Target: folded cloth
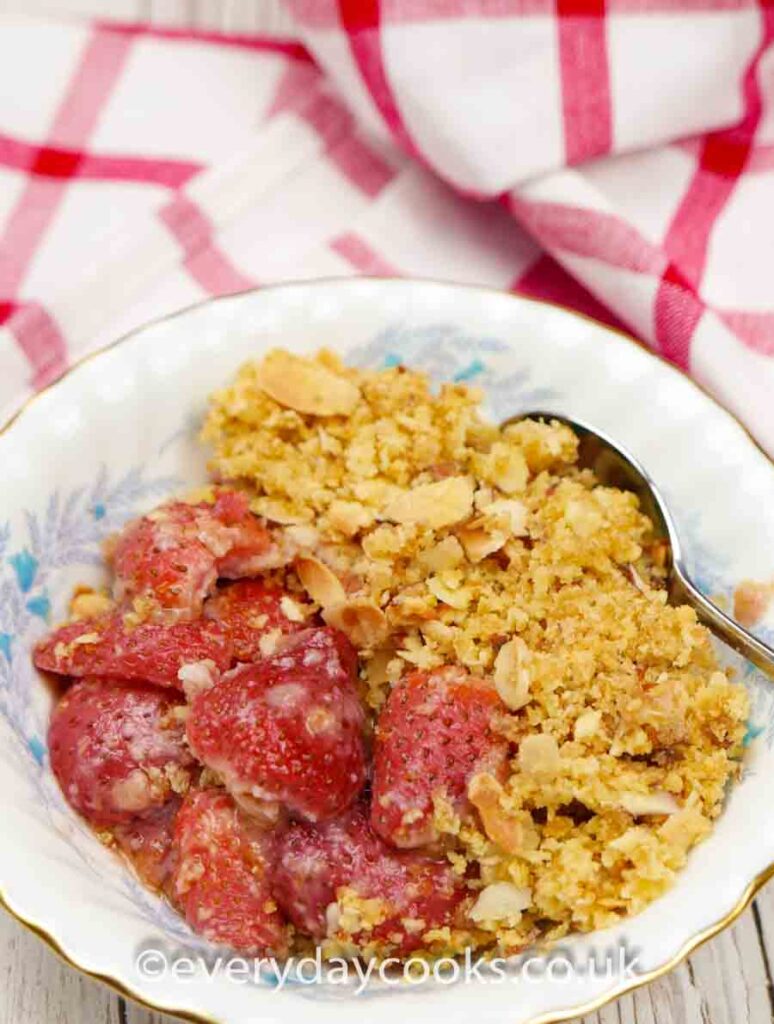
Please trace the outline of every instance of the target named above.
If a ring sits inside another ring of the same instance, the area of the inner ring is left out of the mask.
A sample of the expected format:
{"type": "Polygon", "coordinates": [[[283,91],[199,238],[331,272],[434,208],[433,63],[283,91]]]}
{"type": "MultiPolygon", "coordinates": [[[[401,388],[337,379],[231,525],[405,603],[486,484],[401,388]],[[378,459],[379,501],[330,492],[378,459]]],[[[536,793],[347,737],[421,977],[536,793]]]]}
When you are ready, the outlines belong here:
{"type": "Polygon", "coordinates": [[[630,332],[692,375],[738,415],[763,445],[774,453],[774,291],[769,284],[774,240],[774,0],[307,0],[286,0],[296,25],[294,37],[182,31],[142,25],[57,23],[5,18],[0,23],[0,412],[7,414],[76,359],[144,321],[200,299],[282,279],[361,273],[425,276],[486,284],[562,303],[630,332]]]}

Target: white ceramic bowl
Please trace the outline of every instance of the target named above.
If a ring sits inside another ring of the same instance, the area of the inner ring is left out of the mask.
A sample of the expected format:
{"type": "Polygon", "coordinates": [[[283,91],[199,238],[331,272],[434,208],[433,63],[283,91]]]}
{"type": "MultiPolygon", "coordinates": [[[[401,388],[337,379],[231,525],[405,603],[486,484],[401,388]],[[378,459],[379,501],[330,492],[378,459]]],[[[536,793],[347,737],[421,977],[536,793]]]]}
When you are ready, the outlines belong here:
{"type": "Polygon", "coordinates": [[[151,956],[139,971],[137,952],[154,946],[171,961],[179,949],[201,949],[175,913],[141,887],[66,806],[49,770],[45,745],[51,694],[29,664],[30,645],[63,613],[73,584],[100,581],[99,542],[110,531],[177,488],[205,480],[205,454],[195,439],[209,390],[230,377],[242,361],[278,344],[303,352],[329,345],[359,365],[376,367],[396,359],[428,371],[435,379],[472,380],[484,387],[492,415],[499,418],[530,408],[555,409],[597,424],[629,447],[661,485],[674,510],[699,583],[708,593],[730,592],[741,577],[774,577],[774,467],[733,419],[685,377],[620,335],[554,307],[482,289],[423,282],[363,279],[288,285],[210,302],[142,329],[74,370],[28,405],[0,437],[0,779],[4,808],[0,856],[0,893],[9,910],[49,940],[73,964],[158,1009],[225,1024],[305,1018],[311,1022],[370,1020],[502,1021],[514,1024],[568,1020],[663,972],[739,913],[774,866],[774,814],[769,781],[774,773],[774,691],[746,665],[738,668],[754,699],[746,767],[711,838],[695,851],[675,887],[642,914],[617,928],[569,941],[563,952],[578,964],[625,941],[638,955],[636,971],[521,973],[469,983],[371,984],[358,996],[357,983],[245,982],[240,968],[231,980],[214,966],[215,977],[176,978],[151,956]]]}

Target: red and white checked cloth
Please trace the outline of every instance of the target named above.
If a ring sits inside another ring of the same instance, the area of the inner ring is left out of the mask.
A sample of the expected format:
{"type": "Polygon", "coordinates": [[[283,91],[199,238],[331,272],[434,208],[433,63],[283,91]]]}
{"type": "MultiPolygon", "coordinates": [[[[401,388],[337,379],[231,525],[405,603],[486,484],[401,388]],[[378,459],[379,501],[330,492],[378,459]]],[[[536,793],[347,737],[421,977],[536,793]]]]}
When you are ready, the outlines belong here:
{"type": "Polygon", "coordinates": [[[147,319],[205,297],[277,280],[354,273],[402,274],[478,282],[560,302],[626,328],[709,387],[774,453],[774,0],[286,0],[297,25],[296,39],[183,32],[131,25],[0,20],[0,413],[9,413],[29,392],[60,374],[73,359],[147,319]]]}

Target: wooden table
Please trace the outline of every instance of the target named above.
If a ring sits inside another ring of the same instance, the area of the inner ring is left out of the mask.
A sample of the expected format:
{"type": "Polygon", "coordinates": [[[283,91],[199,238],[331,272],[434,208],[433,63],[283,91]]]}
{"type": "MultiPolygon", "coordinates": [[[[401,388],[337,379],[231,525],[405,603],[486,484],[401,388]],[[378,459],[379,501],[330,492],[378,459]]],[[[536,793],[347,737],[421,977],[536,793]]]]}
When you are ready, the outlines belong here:
{"type": "MultiPolygon", "coordinates": [[[[584,1019],[584,1024],[772,1024],[774,1020],[774,987],[771,970],[774,963],[774,880],[761,893],[736,924],[702,947],[666,977],[627,996],[584,1019]]],[[[174,1018],[148,1012],[64,965],[40,940],[0,910],[0,1024],[169,1024],[174,1018]]],[[[0,10],[65,14],[89,14],[122,19],[141,19],[173,24],[247,31],[288,24],[279,0],[0,0],[0,10]]]]}

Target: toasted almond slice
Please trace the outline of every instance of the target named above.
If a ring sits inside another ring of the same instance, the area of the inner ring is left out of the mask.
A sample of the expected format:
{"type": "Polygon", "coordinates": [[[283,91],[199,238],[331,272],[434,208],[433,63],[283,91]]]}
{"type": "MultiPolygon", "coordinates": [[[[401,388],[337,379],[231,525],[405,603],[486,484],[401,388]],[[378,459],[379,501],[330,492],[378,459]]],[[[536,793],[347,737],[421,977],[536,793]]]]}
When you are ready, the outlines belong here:
{"type": "Polygon", "coordinates": [[[329,567],[313,556],[298,556],[295,561],[295,569],[302,584],[312,599],[325,609],[346,602],[346,593],[343,586],[338,578],[329,567]]]}
{"type": "Polygon", "coordinates": [[[487,517],[506,517],[511,536],[516,537],[526,536],[528,532],[527,528],[528,508],[523,502],[517,499],[502,499],[491,502],[483,511],[487,517]]]}
{"type": "Polygon", "coordinates": [[[638,572],[634,564],[628,563],[625,567],[624,571],[629,578],[631,582],[640,593],[646,594],[648,590],[647,586],[638,572]]]}
{"type": "Polygon", "coordinates": [[[387,619],[382,611],[368,598],[354,598],[324,609],[323,617],[328,624],[341,630],[358,649],[369,649],[377,647],[384,642],[388,633],[387,619]]]}
{"type": "Polygon", "coordinates": [[[433,576],[428,580],[427,587],[436,599],[449,606],[458,610],[463,610],[469,605],[472,595],[468,588],[463,587],[459,588],[451,587],[440,576],[433,576]]]}
{"type": "Polygon", "coordinates": [[[451,626],[438,619],[431,619],[420,624],[419,628],[424,637],[428,638],[436,644],[444,644],[452,646],[455,635],[455,629],[451,626]]]}
{"type": "Polygon", "coordinates": [[[420,553],[417,558],[421,564],[433,572],[440,572],[457,567],[464,558],[464,552],[458,539],[452,535],[448,535],[432,547],[420,553]]]}
{"type": "Polygon", "coordinates": [[[388,503],[381,514],[388,520],[399,524],[416,523],[438,529],[461,521],[471,514],[473,499],[473,485],[468,477],[457,476],[418,486],[402,493],[388,503]]]}
{"type": "Polygon", "coordinates": [[[349,415],[360,399],[360,392],[355,384],[343,377],[336,375],[313,360],[301,358],[283,350],[274,350],[268,353],[258,368],[256,378],[258,386],[279,404],[301,413],[320,416],[349,415]]]}
{"type": "Polygon", "coordinates": [[[507,923],[511,926],[517,925],[523,913],[531,904],[531,894],[529,890],[506,881],[502,881],[489,884],[481,891],[475,903],[469,913],[470,918],[477,923],[489,922],[498,924],[507,923]]]}
{"type": "Polygon", "coordinates": [[[496,778],[489,773],[483,772],[473,776],[468,785],[468,797],[479,813],[484,830],[489,839],[503,849],[506,853],[517,854],[534,845],[523,823],[516,818],[511,816],[501,807],[500,800],[503,790],[496,778]]]}
{"type": "Polygon", "coordinates": [[[504,704],[512,711],[518,710],[529,702],[530,675],[527,666],[530,654],[526,644],[520,637],[514,637],[500,648],[494,662],[494,679],[495,687],[504,704]]]}
{"type": "Polygon", "coordinates": [[[666,791],[655,791],[647,794],[633,792],[620,794],[620,803],[624,810],[635,816],[654,815],[669,815],[680,811],[680,806],[675,797],[666,791]]]}
{"type": "Polygon", "coordinates": [[[467,556],[470,561],[475,564],[492,554],[500,550],[505,544],[508,538],[508,534],[501,530],[488,528],[484,526],[477,527],[463,527],[458,531],[458,535],[467,556]]]}
{"type": "Polygon", "coordinates": [[[521,741],[518,757],[520,767],[522,771],[535,774],[555,775],[560,765],[560,755],[556,739],[546,732],[527,736],[521,741]]]}

